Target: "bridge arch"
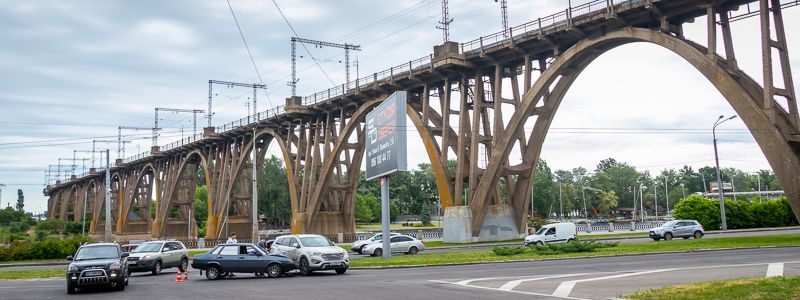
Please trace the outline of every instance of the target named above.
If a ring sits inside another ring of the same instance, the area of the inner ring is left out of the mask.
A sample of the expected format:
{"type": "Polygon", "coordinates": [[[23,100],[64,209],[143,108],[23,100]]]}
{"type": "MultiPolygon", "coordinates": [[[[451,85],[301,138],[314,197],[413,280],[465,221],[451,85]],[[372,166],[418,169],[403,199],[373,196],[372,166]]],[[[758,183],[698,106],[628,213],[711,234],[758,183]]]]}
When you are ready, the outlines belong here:
{"type": "Polygon", "coordinates": [[[132,183],[127,181],[124,201],[121,203],[117,229],[117,233],[126,233],[129,231],[128,226],[131,222],[130,217],[131,210],[137,207],[142,207],[142,203],[137,203],[137,201],[145,201],[144,216],[140,210],[139,215],[138,223],[144,221],[145,225],[137,229],[142,230],[150,231],[150,227],[152,222],[149,211],[153,196],[152,192],[155,187],[156,178],[158,170],[153,163],[148,163],[143,166],[138,168],[133,174],[135,177],[127,179],[129,180],[133,179],[132,183]]]}
{"type": "MultiPolygon", "coordinates": [[[[523,96],[521,104],[511,117],[505,130],[510,133],[520,133],[529,117],[537,116],[534,127],[529,136],[527,146],[522,156],[522,164],[532,165],[528,179],[533,177],[544,140],[554,116],[566,92],[585,68],[604,53],[622,45],[638,42],[646,42],[660,46],[680,56],[707,78],[723,96],[742,119],[751,132],[782,185],[796,214],[800,217],[800,146],[791,142],[789,138],[799,130],[788,121],[788,114],[777,105],[778,114],[773,122],[762,108],[763,88],[742,71],[728,64],[725,59],[715,54],[709,54],[705,47],[663,32],[647,29],[629,27],[596,37],[586,39],[576,44],[555,59],[523,96]]],[[[473,215],[472,230],[474,237],[480,232],[488,203],[490,190],[496,183],[504,160],[514,148],[516,134],[508,134],[500,138],[493,148],[493,155],[470,203],[473,215]]],[[[523,230],[528,201],[516,201],[514,206],[516,221],[523,230]]],[[[530,188],[521,188],[513,198],[529,196],[530,188]]]]}
{"type": "MultiPolygon", "coordinates": [[[[152,221],[151,230],[151,237],[164,237],[168,235],[169,215],[178,191],[177,187],[181,176],[185,172],[188,165],[199,163],[207,173],[209,169],[208,156],[200,149],[196,149],[188,153],[180,154],[171,158],[159,165],[161,169],[155,168],[154,180],[158,185],[157,189],[155,193],[157,203],[155,217],[152,221]]],[[[213,180],[209,180],[209,175],[206,173],[206,186],[208,186],[209,192],[207,197],[209,208],[212,203],[212,190],[213,180]]],[[[190,203],[189,210],[193,210],[193,199],[189,199],[190,203]]],[[[195,226],[190,232],[196,233],[196,224],[192,224],[195,226]]],[[[191,226],[192,223],[188,219],[187,226],[191,226]]],[[[194,195],[194,191],[190,194],[194,195]]]]}

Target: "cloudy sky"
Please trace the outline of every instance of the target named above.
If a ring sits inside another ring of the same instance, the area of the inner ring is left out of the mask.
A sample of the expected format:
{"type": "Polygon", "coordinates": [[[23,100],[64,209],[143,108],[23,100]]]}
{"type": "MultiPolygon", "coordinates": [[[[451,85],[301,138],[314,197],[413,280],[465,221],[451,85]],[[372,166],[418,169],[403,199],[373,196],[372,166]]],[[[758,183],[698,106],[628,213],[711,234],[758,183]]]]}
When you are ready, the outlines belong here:
{"type": "MultiPolygon", "coordinates": [[[[47,204],[41,192],[47,166],[57,164],[58,158],[71,158],[74,150],[90,150],[93,139],[116,139],[118,126],[153,127],[153,107],[206,109],[208,79],[255,83],[259,80],[225,0],[189,1],[12,1],[0,0],[0,171],[0,182],[7,185],[3,192],[2,208],[15,199],[17,189],[22,189],[26,197],[26,210],[41,212],[47,204]]],[[[580,165],[592,170],[599,160],[612,157],[653,173],[687,164],[696,168],[713,164],[710,128],[718,115],[733,115],[733,110],[708,81],[678,56],[652,45],[636,44],[614,49],[589,66],[569,91],[555,119],[541,156],[555,169],[569,169],[580,165]]],[[[363,1],[275,0],[300,37],[361,45],[364,50],[354,53],[361,77],[429,54],[443,38],[435,27],[442,9],[438,0],[363,1]]],[[[281,104],[288,95],[290,39],[292,33],[272,1],[230,0],[267,91],[258,93],[259,111],[281,104]]],[[[298,49],[298,95],[307,95],[345,82],[343,56],[341,49],[307,47],[298,49]]],[[[497,2],[486,0],[451,0],[451,41],[466,41],[501,30],[500,10],[497,2]]],[[[726,123],[720,135],[721,164],[750,171],[770,168],[741,120],[726,123]]],[[[758,19],[752,18],[732,24],[740,67],[761,82],[758,19]]],[[[218,87],[214,99],[215,127],[245,116],[251,91],[218,87]]],[[[521,24],[566,8],[566,0],[509,0],[510,25],[521,24]]],[[[163,144],[192,134],[192,114],[164,114],[159,124],[165,129],[158,143],[163,144]]],[[[127,157],[147,150],[151,144],[147,132],[126,131],[127,157]]],[[[786,10],[789,49],[800,46],[799,9],[786,10]]],[[[417,135],[409,132],[410,166],[427,161],[417,135]]],[[[705,19],[699,19],[685,27],[688,38],[705,43],[705,19]]],[[[116,145],[98,144],[98,148],[111,148],[114,160],[116,145]]],[[[796,55],[791,64],[796,71],[799,67],[796,55]]],[[[207,122],[199,119],[200,128],[207,122]]]]}

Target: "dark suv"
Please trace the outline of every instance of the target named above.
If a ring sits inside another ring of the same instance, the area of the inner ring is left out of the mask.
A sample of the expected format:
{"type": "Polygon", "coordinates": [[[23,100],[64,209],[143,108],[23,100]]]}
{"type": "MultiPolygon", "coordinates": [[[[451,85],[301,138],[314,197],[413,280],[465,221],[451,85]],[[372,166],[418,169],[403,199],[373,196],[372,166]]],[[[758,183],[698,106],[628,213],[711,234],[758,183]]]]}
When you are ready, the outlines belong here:
{"type": "Polygon", "coordinates": [[[128,283],[127,258],[129,253],[124,253],[118,245],[113,243],[95,243],[81,246],[76,252],[74,256],[68,256],[67,260],[72,261],[69,265],[66,273],[67,289],[67,294],[75,294],[76,288],[97,287],[112,287],[120,291],[124,290],[128,283]]]}

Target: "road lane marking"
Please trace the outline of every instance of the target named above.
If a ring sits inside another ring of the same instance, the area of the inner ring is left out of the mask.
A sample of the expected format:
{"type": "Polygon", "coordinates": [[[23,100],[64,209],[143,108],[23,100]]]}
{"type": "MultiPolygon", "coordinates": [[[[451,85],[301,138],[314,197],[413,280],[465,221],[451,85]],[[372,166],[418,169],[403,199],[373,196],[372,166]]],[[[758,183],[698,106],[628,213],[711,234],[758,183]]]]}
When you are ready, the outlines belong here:
{"type": "Polygon", "coordinates": [[[477,281],[491,280],[503,278],[501,277],[492,277],[488,278],[477,278],[473,279],[463,280],[456,282],[453,283],[453,284],[465,286],[472,282],[477,281]]]}
{"type": "Polygon", "coordinates": [[[559,278],[579,276],[592,274],[594,273],[580,273],[576,274],[566,274],[550,276],[531,278],[522,279],[510,281],[507,282],[497,289],[499,290],[504,291],[511,291],[522,283],[525,282],[542,280],[559,278]]]}
{"type": "Polygon", "coordinates": [[[661,272],[677,270],[678,269],[657,269],[659,270],[654,270],[621,274],[592,278],[576,280],[562,282],[551,295],[559,297],[569,297],[569,295],[572,291],[577,283],[594,281],[627,277],[661,272]]]}
{"type": "Polygon", "coordinates": [[[783,276],[784,274],[784,263],[769,263],[767,269],[766,276],[767,278],[774,277],[783,276]]]}
{"type": "MultiPolygon", "coordinates": [[[[508,291],[501,291],[503,292],[515,293],[520,294],[537,296],[544,297],[557,298],[575,300],[589,300],[589,299],[569,297],[563,297],[555,296],[548,294],[521,291],[513,290],[508,291]]],[[[454,282],[443,281],[437,280],[428,280],[432,282],[444,284],[450,284],[465,287],[479,289],[494,291],[499,291],[501,290],[495,288],[487,287],[472,285],[460,285],[454,282]]]]}

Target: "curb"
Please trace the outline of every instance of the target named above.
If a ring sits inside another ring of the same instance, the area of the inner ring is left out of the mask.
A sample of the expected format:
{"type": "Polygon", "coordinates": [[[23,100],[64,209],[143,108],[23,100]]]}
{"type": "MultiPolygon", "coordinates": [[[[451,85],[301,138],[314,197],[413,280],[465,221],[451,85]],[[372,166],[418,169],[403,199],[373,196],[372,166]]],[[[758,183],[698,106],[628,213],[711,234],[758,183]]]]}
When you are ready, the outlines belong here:
{"type": "Polygon", "coordinates": [[[800,245],[793,245],[789,246],[769,246],[747,247],[719,248],[695,249],[690,250],[655,252],[641,253],[619,254],[571,257],[549,258],[515,260],[497,261],[484,261],[474,262],[454,263],[432,264],[415,265],[395,266],[356,267],[350,267],[350,269],[359,270],[401,269],[433,267],[461,266],[491,264],[508,263],[547,261],[553,261],[579,259],[586,259],[610,257],[644,256],[651,255],[702,252],[713,252],[735,250],[771,249],[778,248],[800,248],[800,245]]]}

